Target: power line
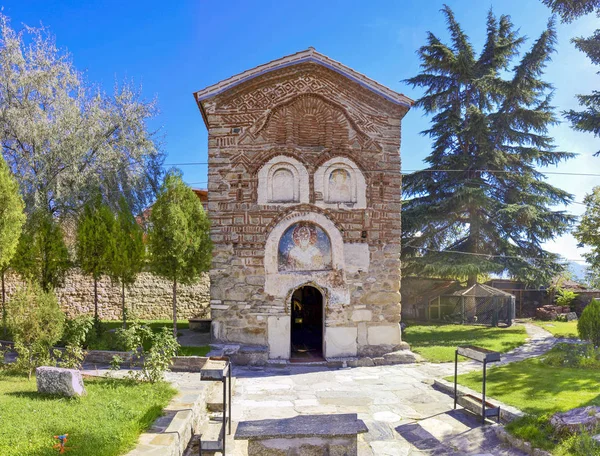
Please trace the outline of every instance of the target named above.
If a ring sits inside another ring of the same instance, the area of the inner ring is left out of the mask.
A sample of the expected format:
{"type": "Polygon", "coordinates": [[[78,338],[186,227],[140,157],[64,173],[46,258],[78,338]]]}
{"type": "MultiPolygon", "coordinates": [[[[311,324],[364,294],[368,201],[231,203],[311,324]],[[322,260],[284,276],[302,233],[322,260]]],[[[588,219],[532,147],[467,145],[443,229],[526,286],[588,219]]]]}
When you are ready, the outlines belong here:
{"type": "MultiPolygon", "coordinates": [[[[518,171],[497,170],[475,169],[435,169],[431,168],[417,169],[407,169],[399,171],[391,170],[365,170],[355,167],[348,167],[351,169],[363,172],[376,173],[383,173],[405,175],[420,172],[457,172],[461,173],[466,172],[480,173],[497,174],[514,174],[518,171]]],[[[583,173],[534,170],[542,174],[575,176],[600,177],[600,173],[583,173]]],[[[209,165],[209,162],[185,162],[181,163],[172,163],[164,164],[163,167],[172,166],[190,166],[209,165]]]]}
{"type": "MultiPolygon", "coordinates": [[[[424,247],[415,247],[416,249],[439,253],[451,253],[474,256],[496,258],[509,259],[532,260],[545,260],[545,258],[539,257],[529,257],[509,255],[502,255],[482,253],[467,252],[452,250],[439,250],[431,249],[424,247]]],[[[561,258],[562,261],[571,262],[581,262],[585,263],[588,262],[584,259],[573,259],[561,258]]]]}

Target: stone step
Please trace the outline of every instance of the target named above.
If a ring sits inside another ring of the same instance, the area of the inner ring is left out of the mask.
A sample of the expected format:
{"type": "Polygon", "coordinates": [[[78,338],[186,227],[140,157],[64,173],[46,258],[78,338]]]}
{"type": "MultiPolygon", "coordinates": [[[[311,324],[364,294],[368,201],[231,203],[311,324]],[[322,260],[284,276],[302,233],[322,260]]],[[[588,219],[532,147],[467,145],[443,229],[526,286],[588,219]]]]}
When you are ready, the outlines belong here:
{"type": "MultiPolygon", "coordinates": [[[[223,412],[223,384],[220,382],[212,382],[211,387],[208,393],[206,403],[207,410],[210,412],[223,412]]],[[[236,381],[235,377],[232,377],[231,384],[232,398],[235,393],[236,381]]],[[[229,397],[226,398],[229,400],[229,397]]]]}
{"type": "Polygon", "coordinates": [[[222,422],[217,422],[209,421],[202,426],[199,431],[199,435],[201,438],[201,442],[203,454],[206,453],[222,452],[223,448],[223,441],[222,422]]]}

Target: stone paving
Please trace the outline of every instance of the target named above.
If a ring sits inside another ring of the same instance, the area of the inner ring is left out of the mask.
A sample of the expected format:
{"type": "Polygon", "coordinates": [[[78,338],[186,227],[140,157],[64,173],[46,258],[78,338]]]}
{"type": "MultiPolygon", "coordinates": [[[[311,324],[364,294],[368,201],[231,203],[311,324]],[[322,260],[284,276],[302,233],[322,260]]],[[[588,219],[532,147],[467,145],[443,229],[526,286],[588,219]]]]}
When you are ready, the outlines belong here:
{"type": "MultiPolygon", "coordinates": [[[[496,437],[493,426],[482,426],[477,418],[460,410],[453,410],[453,398],[431,387],[432,379],[453,375],[454,363],[421,363],[405,365],[364,367],[334,370],[318,366],[288,366],[283,368],[269,367],[262,368],[234,367],[235,384],[233,402],[234,431],[239,421],[286,418],[302,415],[341,413],[357,413],[369,429],[368,433],[359,435],[359,456],[454,455],[524,455],[520,451],[504,446],[496,437]]],[[[527,323],[526,328],[530,338],[526,344],[503,356],[502,364],[541,355],[557,342],[547,331],[527,323]]],[[[167,379],[182,391],[198,383],[198,374],[186,373],[167,373],[167,379]]],[[[233,434],[228,440],[228,456],[247,456],[246,442],[232,440],[233,434]]],[[[459,374],[481,368],[480,363],[462,362],[459,366],[459,374]]]]}

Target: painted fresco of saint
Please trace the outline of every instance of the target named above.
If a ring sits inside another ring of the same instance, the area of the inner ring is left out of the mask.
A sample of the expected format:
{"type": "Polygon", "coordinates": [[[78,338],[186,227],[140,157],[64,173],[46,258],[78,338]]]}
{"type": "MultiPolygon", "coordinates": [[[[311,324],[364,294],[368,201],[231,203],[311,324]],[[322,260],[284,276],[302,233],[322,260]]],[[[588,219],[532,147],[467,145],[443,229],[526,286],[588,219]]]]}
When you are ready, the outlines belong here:
{"type": "Polygon", "coordinates": [[[279,269],[286,271],[304,271],[329,269],[331,266],[331,255],[329,239],[325,233],[314,225],[310,224],[299,224],[291,226],[284,234],[280,242],[279,251],[279,269]]]}
{"type": "Polygon", "coordinates": [[[341,169],[336,169],[330,174],[329,181],[329,199],[333,202],[351,202],[352,200],[351,178],[347,170],[341,169]]]}

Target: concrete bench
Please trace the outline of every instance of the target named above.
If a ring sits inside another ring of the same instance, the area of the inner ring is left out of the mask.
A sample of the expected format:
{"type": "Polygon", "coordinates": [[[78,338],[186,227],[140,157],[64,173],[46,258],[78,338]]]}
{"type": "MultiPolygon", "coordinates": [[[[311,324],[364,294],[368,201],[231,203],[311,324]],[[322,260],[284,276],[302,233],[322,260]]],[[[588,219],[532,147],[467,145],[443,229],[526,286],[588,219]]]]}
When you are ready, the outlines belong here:
{"type": "Polygon", "coordinates": [[[308,456],[316,454],[335,454],[351,456],[357,455],[357,434],[369,431],[363,421],[358,419],[356,414],[332,414],[328,415],[303,415],[286,419],[274,419],[240,422],[235,433],[234,440],[248,440],[248,454],[269,456],[282,455],[308,456]]]}

